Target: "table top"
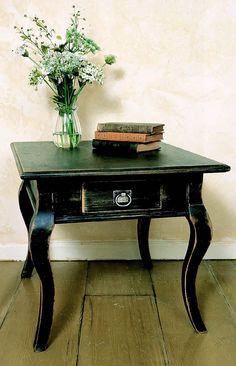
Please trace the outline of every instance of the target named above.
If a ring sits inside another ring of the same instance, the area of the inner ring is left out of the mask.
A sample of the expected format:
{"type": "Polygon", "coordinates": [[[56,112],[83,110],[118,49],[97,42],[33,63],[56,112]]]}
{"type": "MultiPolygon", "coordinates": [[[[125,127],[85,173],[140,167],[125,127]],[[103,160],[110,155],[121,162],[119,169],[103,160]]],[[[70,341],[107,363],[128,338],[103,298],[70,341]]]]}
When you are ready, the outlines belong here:
{"type": "Polygon", "coordinates": [[[202,173],[225,172],[231,169],[228,165],[207,158],[168,144],[162,142],[160,150],[151,151],[128,156],[106,155],[96,152],[92,147],[91,141],[82,141],[77,149],[71,150],[66,150],[58,148],[50,141],[42,142],[13,142],[11,146],[20,176],[23,179],[53,178],[54,177],[113,175],[120,176],[139,174],[161,174],[184,173],[202,173]]]}

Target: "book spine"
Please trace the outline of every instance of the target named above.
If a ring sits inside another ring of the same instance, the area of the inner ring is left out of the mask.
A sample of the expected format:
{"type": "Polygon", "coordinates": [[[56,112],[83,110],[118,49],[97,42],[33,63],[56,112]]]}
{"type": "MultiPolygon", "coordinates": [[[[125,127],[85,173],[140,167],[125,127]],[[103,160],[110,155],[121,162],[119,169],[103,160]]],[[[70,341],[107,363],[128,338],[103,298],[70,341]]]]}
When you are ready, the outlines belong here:
{"type": "Polygon", "coordinates": [[[121,152],[119,151],[126,152],[137,152],[137,149],[138,143],[133,142],[119,141],[114,141],[102,140],[94,139],[93,138],[92,143],[93,148],[98,149],[104,151],[116,151],[121,152]]]}
{"type": "MultiPolygon", "coordinates": [[[[139,124],[133,124],[115,123],[98,123],[97,127],[97,131],[104,132],[117,132],[136,133],[140,133],[151,134],[153,133],[155,129],[154,127],[147,124],[137,125],[139,124]]],[[[160,133],[163,129],[164,128],[160,126],[160,133]]]]}
{"type": "Polygon", "coordinates": [[[163,138],[163,134],[155,134],[151,135],[138,133],[115,132],[109,132],[95,131],[95,139],[102,140],[120,141],[135,142],[144,143],[154,141],[158,141],[162,139],[163,138]]]}

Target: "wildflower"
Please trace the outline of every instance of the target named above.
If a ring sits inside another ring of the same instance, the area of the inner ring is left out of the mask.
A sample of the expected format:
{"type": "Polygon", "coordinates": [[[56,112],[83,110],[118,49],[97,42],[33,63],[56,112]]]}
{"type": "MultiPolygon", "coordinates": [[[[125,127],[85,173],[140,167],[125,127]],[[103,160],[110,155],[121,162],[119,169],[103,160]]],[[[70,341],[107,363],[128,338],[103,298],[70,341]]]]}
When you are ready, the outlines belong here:
{"type": "Polygon", "coordinates": [[[43,80],[43,76],[42,74],[38,68],[33,68],[30,73],[29,76],[29,81],[30,85],[35,86],[37,90],[37,87],[37,86],[42,83],[44,79],[43,80]]]}
{"type": "Polygon", "coordinates": [[[110,55],[105,56],[105,63],[109,65],[111,65],[115,63],[116,61],[116,57],[114,55],[110,54],[110,55]]]}
{"type": "Polygon", "coordinates": [[[26,49],[24,45],[22,46],[21,46],[16,49],[16,53],[24,57],[29,57],[29,53],[27,49],[26,49]]]}
{"type": "Polygon", "coordinates": [[[81,19],[80,12],[75,10],[75,5],[70,24],[66,30],[65,35],[58,35],[54,29],[49,29],[44,20],[36,16],[31,18],[25,15],[33,24],[32,28],[15,27],[23,43],[16,51],[19,55],[30,58],[34,65],[29,75],[29,84],[36,87],[44,82],[50,87],[54,94],[52,98],[55,103],[60,107],[64,102],[66,106],[75,105],[78,96],[86,84],[90,84],[94,82],[102,85],[104,81],[104,75],[103,68],[106,64],[111,65],[116,61],[114,55],[107,55],[105,58],[105,64],[101,66],[93,63],[90,56],[101,50],[95,41],[85,35],[79,25],[81,19]]]}

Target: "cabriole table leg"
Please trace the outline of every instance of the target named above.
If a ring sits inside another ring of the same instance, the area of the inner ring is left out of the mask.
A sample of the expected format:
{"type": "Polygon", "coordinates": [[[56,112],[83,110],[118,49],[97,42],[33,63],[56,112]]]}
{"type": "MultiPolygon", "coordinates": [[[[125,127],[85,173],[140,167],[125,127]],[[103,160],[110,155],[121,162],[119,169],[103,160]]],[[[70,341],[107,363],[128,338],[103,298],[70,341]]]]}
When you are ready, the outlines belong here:
{"type": "Polygon", "coordinates": [[[149,241],[148,241],[150,222],[151,222],[151,218],[139,218],[138,221],[138,225],[137,229],[138,233],[138,237],[139,249],[140,253],[143,263],[144,268],[151,269],[152,267],[152,263],[149,248],[149,241]]]}
{"type": "MultiPolygon", "coordinates": [[[[26,187],[26,183],[27,182],[23,181],[19,189],[19,197],[18,195],[19,200],[19,204],[21,212],[23,218],[28,232],[29,232],[29,230],[30,222],[33,216],[34,212],[34,210],[30,201],[27,191],[26,187]]],[[[29,249],[28,250],[27,256],[21,273],[21,278],[27,278],[31,277],[34,267],[29,249]]]]}
{"type": "Polygon", "coordinates": [[[201,316],[198,306],[196,291],[196,285],[195,285],[198,268],[210,244],[212,236],[211,222],[209,216],[205,207],[201,201],[200,192],[201,184],[199,187],[199,195],[195,195],[198,199],[199,203],[189,203],[189,214],[187,218],[190,228],[190,236],[188,249],[184,260],[182,272],[182,289],[185,306],[191,322],[194,328],[199,334],[207,331],[201,316]]]}
{"type": "Polygon", "coordinates": [[[53,313],[54,297],[55,293],[53,277],[48,253],[50,236],[54,226],[54,216],[52,211],[50,208],[50,194],[40,195],[39,193],[39,197],[38,207],[32,220],[30,225],[29,236],[29,245],[32,258],[35,268],[40,280],[40,301],[38,321],[34,344],[34,350],[39,352],[44,351],[47,347],[49,337],[53,318],[53,313]]]}

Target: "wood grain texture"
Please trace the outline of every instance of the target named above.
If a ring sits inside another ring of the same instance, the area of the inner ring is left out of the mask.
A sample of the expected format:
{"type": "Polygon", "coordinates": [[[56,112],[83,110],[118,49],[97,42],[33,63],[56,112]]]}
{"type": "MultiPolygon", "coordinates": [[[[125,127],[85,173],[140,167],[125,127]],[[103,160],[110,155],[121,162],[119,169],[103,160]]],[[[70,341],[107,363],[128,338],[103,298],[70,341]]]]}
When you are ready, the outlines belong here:
{"type": "Polygon", "coordinates": [[[89,263],[87,284],[86,291],[86,295],[153,295],[152,285],[148,271],[143,268],[141,261],[95,261],[89,263]]]}
{"type": "Polygon", "coordinates": [[[88,296],[86,297],[78,363],[79,366],[118,366],[122,365],[137,366],[145,365],[154,366],[158,366],[165,365],[164,353],[162,347],[160,326],[158,320],[154,298],[145,296],[88,296]]]}
{"type": "Polygon", "coordinates": [[[55,277],[56,296],[54,318],[54,324],[52,328],[51,338],[51,343],[48,350],[39,354],[33,352],[32,341],[35,331],[35,327],[37,319],[37,313],[39,298],[39,282],[36,274],[30,279],[22,280],[14,302],[0,331],[0,364],[6,366],[42,366],[76,366],[78,349],[78,341],[83,303],[83,299],[85,288],[85,282],[87,271],[87,262],[53,263],[53,270],[55,277]]]}
{"type": "Polygon", "coordinates": [[[236,332],[236,327],[226,306],[224,297],[218,290],[215,280],[204,264],[200,266],[197,280],[197,284],[199,304],[202,310],[203,319],[207,325],[208,333],[204,334],[196,334],[188,321],[181,295],[181,285],[180,278],[182,262],[160,262],[155,264],[152,273],[153,281],[157,296],[157,301],[166,347],[168,357],[170,366],[213,366],[217,365],[234,366],[236,362],[236,350],[235,346],[236,332]]]}
{"type": "Polygon", "coordinates": [[[22,263],[18,262],[1,262],[0,265],[0,329],[6,317],[11,305],[14,301],[14,297],[20,284],[20,274],[22,263]]]}
{"type": "Polygon", "coordinates": [[[236,286],[236,262],[228,260],[229,261],[207,261],[207,264],[218,285],[218,291],[221,292],[225,300],[225,303],[232,317],[232,319],[236,324],[236,290],[235,292],[236,286]]]}
{"type": "Polygon", "coordinates": [[[113,213],[122,211],[129,212],[145,212],[148,208],[148,211],[160,209],[160,183],[157,179],[141,180],[140,179],[132,180],[124,179],[126,180],[98,181],[87,182],[83,184],[82,191],[82,213],[96,213],[100,214],[104,212],[109,212],[113,213]],[[114,193],[117,191],[130,191],[131,199],[131,203],[126,207],[118,207],[114,200],[114,193]]]}
{"type": "Polygon", "coordinates": [[[151,272],[161,322],[162,332],[160,330],[159,318],[152,294],[152,282],[147,270],[143,270],[141,262],[91,262],[88,274],[88,284],[87,293],[94,296],[88,296],[83,310],[83,301],[88,264],[81,262],[52,263],[55,281],[56,297],[54,319],[50,341],[50,347],[43,353],[34,353],[32,347],[32,339],[34,335],[39,297],[39,283],[36,273],[29,279],[22,280],[19,285],[22,263],[0,262],[0,307],[4,321],[0,329],[0,365],[7,366],[113,366],[123,365],[130,366],[164,365],[169,366],[234,366],[236,362],[236,351],[235,347],[236,329],[234,316],[236,309],[235,295],[236,275],[236,261],[204,261],[200,266],[197,280],[198,298],[204,320],[208,327],[208,333],[203,335],[196,334],[189,323],[181,295],[181,277],[182,261],[177,262],[173,261],[169,262],[154,261],[154,267],[151,272]],[[84,320],[81,332],[81,319],[84,320]]]}

